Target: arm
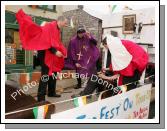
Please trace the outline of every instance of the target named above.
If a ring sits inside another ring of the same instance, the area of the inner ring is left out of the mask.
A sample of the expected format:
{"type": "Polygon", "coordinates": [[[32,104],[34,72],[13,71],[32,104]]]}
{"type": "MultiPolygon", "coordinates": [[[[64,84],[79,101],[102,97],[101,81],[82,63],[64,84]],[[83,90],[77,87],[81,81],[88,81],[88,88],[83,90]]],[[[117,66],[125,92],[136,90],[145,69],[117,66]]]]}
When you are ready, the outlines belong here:
{"type": "Polygon", "coordinates": [[[89,36],[91,37],[89,38],[91,43],[94,43],[92,44],[97,45],[97,41],[93,36],[89,36]]]}
{"type": "MultiPolygon", "coordinates": [[[[118,79],[118,78],[120,75],[119,70],[118,72],[114,72],[114,75],[112,76],[107,76],[104,74],[99,74],[99,78],[100,77],[107,80],[112,81],[116,79],[118,79]]],[[[112,64],[110,64],[110,70],[113,71],[112,66],[112,64]]]]}
{"type": "Polygon", "coordinates": [[[80,68],[82,66],[78,63],[78,59],[76,55],[76,51],[75,46],[73,46],[71,45],[76,43],[74,43],[71,41],[70,41],[68,50],[69,54],[68,54],[71,58],[77,68],[80,68]]]}
{"type": "Polygon", "coordinates": [[[76,52],[75,47],[71,46],[74,44],[73,41],[70,41],[68,49],[68,56],[70,56],[74,63],[77,63],[78,61],[76,56],[76,52]]]}
{"type": "Polygon", "coordinates": [[[53,47],[49,48],[49,51],[53,54],[55,54],[57,51],[57,49],[53,47]]]}
{"type": "Polygon", "coordinates": [[[58,57],[66,57],[61,53],[63,52],[58,51],[56,48],[52,47],[50,48],[49,49],[50,52],[58,57]]]}
{"type": "Polygon", "coordinates": [[[121,75],[120,74],[116,74],[112,76],[107,76],[103,74],[99,74],[99,77],[106,80],[112,81],[116,79],[119,79],[117,78],[121,75]]]}
{"type": "Polygon", "coordinates": [[[91,44],[92,43],[95,45],[97,45],[97,41],[88,31],[86,34],[91,44]]]}

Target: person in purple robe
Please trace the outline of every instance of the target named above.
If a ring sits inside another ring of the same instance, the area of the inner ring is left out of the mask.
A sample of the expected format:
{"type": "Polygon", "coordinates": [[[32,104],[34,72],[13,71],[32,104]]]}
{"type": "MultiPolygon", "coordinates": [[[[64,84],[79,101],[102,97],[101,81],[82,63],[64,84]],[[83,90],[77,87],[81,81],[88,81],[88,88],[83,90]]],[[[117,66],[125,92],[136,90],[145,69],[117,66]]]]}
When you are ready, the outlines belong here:
{"type": "MultiPolygon", "coordinates": [[[[86,31],[83,26],[80,26],[77,31],[77,35],[71,38],[68,49],[67,58],[65,61],[65,67],[67,68],[76,70],[76,73],[79,73],[80,76],[83,75],[89,77],[93,74],[97,72],[97,70],[96,65],[100,55],[98,48],[96,47],[97,43],[97,41],[90,33],[86,32],[86,31]]],[[[81,77],[79,77],[78,79],[77,77],[78,85],[75,89],[81,88],[81,81],[82,81],[81,77]]],[[[86,81],[88,81],[87,79],[86,81]]]]}

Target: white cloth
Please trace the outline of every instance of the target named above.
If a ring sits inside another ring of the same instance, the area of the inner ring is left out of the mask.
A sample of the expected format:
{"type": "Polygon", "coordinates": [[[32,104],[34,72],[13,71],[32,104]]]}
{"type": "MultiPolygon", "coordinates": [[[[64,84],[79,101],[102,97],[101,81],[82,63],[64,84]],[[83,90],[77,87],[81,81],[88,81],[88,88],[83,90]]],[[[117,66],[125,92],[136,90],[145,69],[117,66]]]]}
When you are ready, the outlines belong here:
{"type": "Polygon", "coordinates": [[[108,49],[104,48],[104,61],[103,68],[105,68],[106,70],[107,66],[106,68],[107,63],[107,59],[108,49]]]}
{"type": "Polygon", "coordinates": [[[132,56],[127,50],[122,43],[120,39],[121,38],[115,37],[111,36],[113,35],[107,34],[105,36],[104,34],[104,39],[106,36],[107,40],[107,45],[109,50],[111,54],[111,60],[113,71],[118,71],[123,69],[127,67],[130,63],[132,59],[132,56]]]}

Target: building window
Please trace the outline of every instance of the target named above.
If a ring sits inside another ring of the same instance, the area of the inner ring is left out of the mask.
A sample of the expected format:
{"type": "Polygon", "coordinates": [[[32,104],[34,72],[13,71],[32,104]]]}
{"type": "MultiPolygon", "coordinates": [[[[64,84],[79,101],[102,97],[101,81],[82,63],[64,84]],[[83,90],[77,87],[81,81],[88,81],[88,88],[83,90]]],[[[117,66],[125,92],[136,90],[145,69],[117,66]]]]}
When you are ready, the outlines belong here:
{"type": "Polygon", "coordinates": [[[56,12],[56,5],[30,5],[30,7],[34,8],[38,8],[43,10],[48,11],[56,12]]]}
{"type": "Polygon", "coordinates": [[[19,33],[18,30],[10,29],[5,29],[5,63],[9,65],[12,64],[12,65],[15,64],[20,64],[24,65],[24,52],[25,52],[22,48],[19,37],[19,33]]]}

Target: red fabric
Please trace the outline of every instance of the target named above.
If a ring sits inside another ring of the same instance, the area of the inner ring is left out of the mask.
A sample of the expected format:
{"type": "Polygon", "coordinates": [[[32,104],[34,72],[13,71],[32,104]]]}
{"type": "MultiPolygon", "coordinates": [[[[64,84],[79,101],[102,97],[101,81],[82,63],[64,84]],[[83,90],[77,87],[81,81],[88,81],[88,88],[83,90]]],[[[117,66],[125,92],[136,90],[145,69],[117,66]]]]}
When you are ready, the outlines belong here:
{"type": "MultiPolygon", "coordinates": [[[[127,40],[121,40],[123,45],[124,45],[127,50],[132,56],[132,61],[130,63],[125,69],[117,71],[114,71],[114,74],[120,74],[119,81],[118,80],[118,85],[122,85],[122,82],[123,76],[132,76],[134,75],[134,71],[137,69],[142,76],[142,73],[146,67],[147,66],[149,57],[146,51],[141,47],[135,43],[131,41],[127,40]]],[[[112,68],[112,62],[110,65],[110,70],[114,70],[112,68]]]]}
{"type": "Polygon", "coordinates": [[[45,63],[49,68],[49,75],[51,75],[53,71],[54,72],[59,72],[64,66],[64,58],[60,58],[53,54],[48,50],[50,47],[54,47],[55,48],[59,51],[65,56],[67,55],[66,50],[62,43],[61,44],[60,34],[60,30],[57,29],[57,22],[55,21],[48,23],[44,26],[42,26],[42,27],[33,22],[31,17],[25,14],[21,8],[16,14],[16,18],[18,22],[19,26],[19,29],[20,39],[22,43],[23,48],[27,50],[46,50],[45,57],[45,63]]]}
{"type": "MultiPolygon", "coordinates": [[[[53,72],[60,72],[61,70],[64,66],[64,58],[60,57],[57,57],[48,50],[46,50],[45,55],[45,63],[49,68],[49,75],[52,75],[53,72]]],[[[64,54],[65,55],[66,55],[66,51],[65,47],[61,44],[62,45],[58,48],[56,49],[58,50],[64,54]]]]}

